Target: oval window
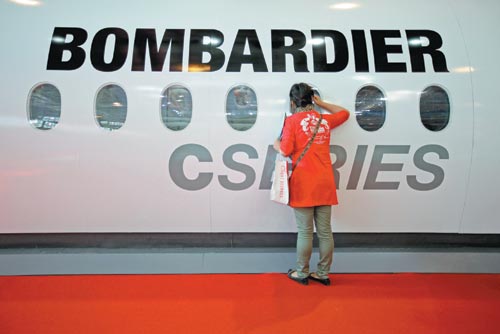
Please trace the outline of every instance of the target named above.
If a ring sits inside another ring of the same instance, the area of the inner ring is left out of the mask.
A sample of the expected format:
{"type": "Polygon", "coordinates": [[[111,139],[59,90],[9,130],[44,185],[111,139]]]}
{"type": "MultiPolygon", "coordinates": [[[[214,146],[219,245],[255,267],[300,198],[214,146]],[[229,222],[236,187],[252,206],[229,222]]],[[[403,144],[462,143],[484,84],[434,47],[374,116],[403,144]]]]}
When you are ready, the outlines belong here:
{"type": "Polygon", "coordinates": [[[386,98],[381,90],[374,86],[365,86],[359,90],[356,96],[355,109],[356,120],[361,127],[362,128],[367,131],[375,131],[381,128],[385,122],[386,112],[386,98]]]}
{"type": "Polygon", "coordinates": [[[191,121],[192,115],[192,97],[190,91],[186,88],[180,85],[173,85],[164,90],[162,94],[161,105],[161,115],[163,123],[168,129],[177,131],[185,129],[191,121]]]}
{"type": "Polygon", "coordinates": [[[426,128],[432,131],[441,131],[447,126],[450,116],[450,103],[448,95],[445,90],[437,86],[430,86],[423,91],[420,97],[420,115],[422,123],[426,128]]]}
{"type": "Polygon", "coordinates": [[[256,123],[258,108],[256,95],[253,89],[245,85],[239,85],[232,88],[228,93],[226,101],[226,115],[229,125],[234,129],[240,131],[245,131],[251,128],[256,123]]]}
{"type": "Polygon", "coordinates": [[[127,97],[125,91],[120,86],[113,84],[109,84],[100,89],[97,95],[95,105],[95,117],[100,127],[109,130],[116,130],[122,127],[125,122],[127,114],[127,97]]]}
{"type": "Polygon", "coordinates": [[[44,83],[36,86],[31,90],[29,98],[28,111],[29,122],[35,127],[41,130],[48,130],[53,128],[58,124],[61,113],[61,95],[58,89],[53,84],[44,83]]]}

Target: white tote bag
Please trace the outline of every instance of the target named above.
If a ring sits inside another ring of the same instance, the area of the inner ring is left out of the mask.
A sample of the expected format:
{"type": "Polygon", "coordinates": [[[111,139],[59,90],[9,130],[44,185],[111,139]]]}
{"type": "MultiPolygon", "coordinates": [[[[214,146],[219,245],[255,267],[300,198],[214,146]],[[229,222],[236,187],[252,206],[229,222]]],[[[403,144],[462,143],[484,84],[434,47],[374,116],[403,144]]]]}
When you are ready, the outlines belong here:
{"type": "Polygon", "coordinates": [[[277,154],[275,163],[275,167],[272,178],[271,196],[269,197],[274,201],[283,204],[287,205],[289,201],[289,193],[288,180],[289,176],[288,165],[288,159],[280,154],[277,154]]]}

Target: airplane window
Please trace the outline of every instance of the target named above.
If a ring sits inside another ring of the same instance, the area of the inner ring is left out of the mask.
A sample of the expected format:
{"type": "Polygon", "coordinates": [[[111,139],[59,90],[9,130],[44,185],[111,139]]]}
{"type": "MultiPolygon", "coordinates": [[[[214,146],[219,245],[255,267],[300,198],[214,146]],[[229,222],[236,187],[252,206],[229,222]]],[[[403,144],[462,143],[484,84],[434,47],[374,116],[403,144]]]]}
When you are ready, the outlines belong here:
{"type": "Polygon", "coordinates": [[[53,84],[43,83],[34,87],[30,92],[28,108],[29,120],[30,124],[31,124],[38,129],[43,130],[48,130],[53,128],[58,124],[61,113],[61,95],[58,89],[53,84]]]}
{"type": "Polygon", "coordinates": [[[385,122],[386,110],[386,98],[381,90],[374,86],[365,86],[359,90],[356,96],[355,111],[356,119],[361,128],[367,131],[375,131],[381,128],[385,122]]]}
{"type": "Polygon", "coordinates": [[[432,131],[441,131],[447,126],[450,116],[450,103],[448,95],[445,90],[437,86],[430,86],[424,90],[420,97],[420,114],[423,125],[428,129],[432,131]]]}
{"type": "Polygon", "coordinates": [[[166,127],[176,131],[185,129],[191,121],[192,115],[192,97],[190,91],[186,88],[180,85],[172,85],[163,91],[161,102],[161,114],[162,120],[166,127]]]}
{"type": "Polygon", "coordinates": [[[227,95],[226,104],[226,115],[229,125],[234,129],[240,131],[245,131],[251,128],[256,123],[258,107],[256,95],[253,89],[245,85],[239,85],[232,88],[227,95]]]}
{"type": "Polygon", "coordinates": [[[127,97],[125,91],[120,86],[113,84],[108,84],[100,89],[97,95],[95,105],[95,117],[100,127],[109,130],[116,130],[122,127],[125,122],[127,114],[127,97]]]}

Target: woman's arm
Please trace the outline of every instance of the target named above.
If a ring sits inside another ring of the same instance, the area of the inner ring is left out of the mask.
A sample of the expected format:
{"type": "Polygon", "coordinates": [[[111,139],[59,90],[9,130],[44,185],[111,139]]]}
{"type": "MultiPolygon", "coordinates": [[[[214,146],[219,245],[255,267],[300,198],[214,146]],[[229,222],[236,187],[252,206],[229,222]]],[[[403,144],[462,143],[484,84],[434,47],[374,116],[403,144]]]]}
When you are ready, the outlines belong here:
{"type": "Polygon", "coordinates": [[[280,139],[276,139],[273,146],[275,150],[279,153],[284,156],[284,154],[281,150],[280,148],[281,144],[281,143],[280,139]]]}
{"type": "Polygon", "coordinates": [[[345,108],[334,104],[328,103],[320,99],[318,96],[314,95],[313,97],[314,103],[323,109],[333,114],[334,113],[344,110],[348,112],[350,112],[345,108]]]}
{"type": "Polygon", "coordinates": [[[281,136],[281,138],[276,139],[273,146],[275,150],[285,157],[289,156],[293,153],[295,138],[294,133],[292,130],[293,125],[290,117],[286,117],[285,120],[281,136]]]}

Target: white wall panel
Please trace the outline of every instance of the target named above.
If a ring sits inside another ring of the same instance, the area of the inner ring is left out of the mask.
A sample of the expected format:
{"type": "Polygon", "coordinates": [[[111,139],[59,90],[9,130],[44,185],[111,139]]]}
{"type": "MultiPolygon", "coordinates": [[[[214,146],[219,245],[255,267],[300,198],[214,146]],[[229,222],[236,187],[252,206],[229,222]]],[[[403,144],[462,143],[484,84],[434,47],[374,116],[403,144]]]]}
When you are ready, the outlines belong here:
{"type": "Polygon", "coordinates": [[[493,1],[470,2],[464,1],[453,1],[453,7],[459,21],[470,59],[471,72],[474,98],[474,146],[471,164],[471,171],[461,229],[462,233],[500,233],[498,195],[500,187],[500,179],[498,175],[500,164],[500,156],[498,152],[498,145],[500,141],[500,132],[497,127],[500,122],[500,115],[498,107],[497,79],[500,75],[500,69],[494,55],[500,54],[500,47],[498,43],[494,42],[494,38],[500,34],[500,26],[498,22],[498,13],[500,13],[500,3],[493,1]]]}

